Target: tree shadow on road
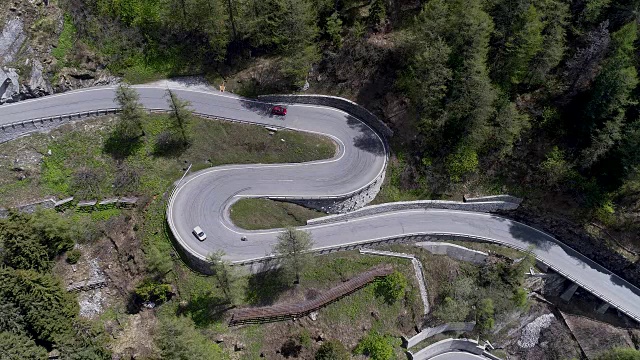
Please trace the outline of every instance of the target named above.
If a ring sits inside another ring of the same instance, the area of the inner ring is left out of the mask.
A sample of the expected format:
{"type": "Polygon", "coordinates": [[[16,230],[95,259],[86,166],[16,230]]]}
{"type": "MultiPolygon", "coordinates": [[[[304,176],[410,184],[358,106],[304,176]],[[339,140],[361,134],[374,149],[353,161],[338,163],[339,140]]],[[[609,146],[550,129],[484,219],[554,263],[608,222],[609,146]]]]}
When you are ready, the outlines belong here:
{"type": "Polygon", "coordinates": [[[271,112],[273,104],[265,103],[247,99],[240,99],[240,103],[242,107],[255,113],[262,117],[270,118],[275,116],[271,112]]]}
{"type": "Polygon", "coordinates": [[[353,141],[353,145],[357,148],[364,151],[380,156],[385,155],[385,149],[384,145],[380,140],[383,135],[376,136],[376,132],[357,118],[347,115],[347,123],[351,128],[359,131],[360,135],[356,136],[353,141]]]}

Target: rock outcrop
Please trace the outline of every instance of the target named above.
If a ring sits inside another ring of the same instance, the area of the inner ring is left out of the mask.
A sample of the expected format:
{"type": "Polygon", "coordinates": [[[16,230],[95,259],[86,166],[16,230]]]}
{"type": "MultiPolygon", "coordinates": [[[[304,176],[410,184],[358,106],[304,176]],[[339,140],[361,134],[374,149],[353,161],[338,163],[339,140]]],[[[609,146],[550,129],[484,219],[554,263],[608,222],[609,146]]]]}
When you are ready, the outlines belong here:
{"type": "Polygon", "coordinates": [[[20,99],[20,92],[19,77],[15,69],[5,67],[0,69],[0,104],[16,101],[20,99]]]}
{"type": "Polygon", "coordinates": [[[14,61],[26,38],[26,36],[23,30],[24,26],[23,22],[18,17],[7,21],[0,35],[0,64],[7,64],[14,61]]]}

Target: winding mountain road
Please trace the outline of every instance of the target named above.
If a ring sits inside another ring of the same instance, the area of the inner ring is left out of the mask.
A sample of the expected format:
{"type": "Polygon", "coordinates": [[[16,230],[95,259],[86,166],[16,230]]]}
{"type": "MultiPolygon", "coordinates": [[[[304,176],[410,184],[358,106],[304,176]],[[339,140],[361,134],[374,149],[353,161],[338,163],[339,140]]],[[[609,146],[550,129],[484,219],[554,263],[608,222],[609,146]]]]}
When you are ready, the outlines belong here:
{"type": "MultiPolygon", "coordinates": [[[[174,89],[178,96],[190,101],[195,112],[259,124],[278,126],[322,134],[331,137],[339,147],[336,155],[331,159],[299,164],[249,165],[233,165],[216,167],[194,173],[182,180],[171,197],[167,211],[168,222],[179,244],[194,257],[202,259],[215,250],[222,249],[230,261],[240,262],[269,255],[279,230],[251,231],[240,229],[229,220],[230,205],[242,197],[287,196],[318,198],[352,193],[367,186],[385,169],[388,154],[383,141],[368,125],[344,112],[333,108],[307,105],[289,105],[286,119],[269,116],[270,105],[232,95],[184,89],[174,89]],[[201,243],[190,232],[198,224],[208,235],[208,239],[201,243]],[[241,236],[246,236],[248,241],[241,241],[241,236]]],[[[539,260],[636,320],[640,322],[640,290],[584,256],[562,244],[549,235],[523,224],[497,216],[473,212],[442,210],[409,210],[391,212],[334,223],[302,227],[312,233],[316,248],[328,248],[349,243],[354,244],[365,243],[380,239],[422,234],[437,234],[481,239],[523,250],[530,248],[539,260]]],[[[0,125],[45,117],[117,107],[113,102],[114,88],[101,87],[77,91],[0,106],[0,125]]],[[[166,109],[165,88],[153,86],[137,86],[142,104],[149,109],[166,109]]]]}

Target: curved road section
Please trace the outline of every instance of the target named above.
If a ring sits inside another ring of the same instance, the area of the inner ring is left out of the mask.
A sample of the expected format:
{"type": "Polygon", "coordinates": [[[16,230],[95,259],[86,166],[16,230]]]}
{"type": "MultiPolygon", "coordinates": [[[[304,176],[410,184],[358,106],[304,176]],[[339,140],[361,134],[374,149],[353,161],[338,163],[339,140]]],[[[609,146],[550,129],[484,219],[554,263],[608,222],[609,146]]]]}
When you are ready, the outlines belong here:
{"type": "MultiPolygon", "coordinates": [[[[177,240],[191,258],[202,261],[213,251],[223,250],[229,260],[240,263],[268,256],[279,231],[249,231],[237,228],[230,220],[229,209],[232,203],[243,197],[273,197],[324,198],[355,193],[377,179],[385,169],[387,153],[383,140],[366,124],[342,111],[326,107],[307,105],[289,105],[286,119],[269,116],[270,105],[226,94],[180,89],[174,89],[178,96],[191,102],[194,112],[259,124],[284,127],[331,136],[338,145],[336,155],[330,159],[300,164],[252,165],[221,166],[200,171],[183,179],[172,194],[167,212],[167,220],[177,240]],[[200,226],[208,235],[207,241],[200,242],[190,233],[195,226],[200,226]],[[244,235],[248,241],[240,241],[244,235]]],[[[339,222],[302,227],[313,234],[316,250],[354,244],[364,244],[392,238],[411,236],[463,237],[489,241],[523,250],[530,249],[539,260],[636,320],[640,322],[640,290],[624,280],[547,234],[520,223],[496,216],[470,212],[442,210],[409,210],[391,212],[339,222]]],[[[52,116],[114,108],[114,88],[104,87],[83,90],[0,106],[0,125],[52,116]]],[[[139,85],[138,89],[143,106],[152,109],[166,109],[165,88],[139,85]]]]}

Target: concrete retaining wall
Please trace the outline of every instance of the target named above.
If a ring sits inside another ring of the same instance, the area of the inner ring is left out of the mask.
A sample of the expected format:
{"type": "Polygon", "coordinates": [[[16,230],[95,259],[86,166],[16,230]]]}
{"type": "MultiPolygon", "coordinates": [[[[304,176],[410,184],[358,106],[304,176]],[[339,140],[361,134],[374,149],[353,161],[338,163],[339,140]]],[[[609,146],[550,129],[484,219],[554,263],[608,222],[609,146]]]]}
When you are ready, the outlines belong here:
{"type": "Polygon", "coordinates": [[[517,204],[520,204],[523,200],[514,196],[503,194],[505,195],[498,195],[478,197],[464,198],[464,202],[470,203],[473,202],[483,202],[498,201],[509,202],[517,204]]]}
{"type": "Polygon", "coordinates": [[[448,331],[462,331],[467,332],[472,331],[475,327],[475,322],[457,322],[453,323],[449,323],[445,324],[435,327],[426,328],[416,335],[409,339],[403,337],[403,346],[408,349],[409,349],[416,345],[422,341],[440,333],[448,331]]]}
{"type": "Polygon", "coordinates": [[[426,281],[424,277],[424,271],[423,267],[421,263],[413,254],[409,254],[386,251],[382,251],[369,249],[361,249],[358,251],[362,254],[371,254],[375,255],[384,256],[398,257],[411,260],[418,283],[419,287],[419,290],[423,304],[424,313],[425,317],[430,311],[430,306],[428,300],[426,281]]]}
{"type": "Polygon", "coordinates": [[[441,255],[445,255],[463,261],[479,264],[484,263],[488,256],[488,254],[483,252],[470,249],[459,245],[440,242],[419,242],[414,245],[421,247],[434,254],[441,255]]]}
{"type": "Polygon", "coordinates": [[[409,358],[415,360],[425,360],[444,353],[456,351],[462,351],[477,355],[482,355],[485,351],[484,347],[479,345],[475,340],[465,339],[445,339],[427,347],[414,354],[408,352],[409,358]]]}
{"type": "Polygon", "coordinates": [[[440,209],[459,210],[481,212],[494,212],[500,210],[513,210],[517,208],[518,204],[511,202],[497,201],[469,203],[439,200],[420,200],[418,201],[398,202],[367,206],[355,211],[352,211],[348,213],[311,219],[307,221],[308,225],[324,224],[333,222],[344,221],[356,218],[394,211],[425,209],[440,209]]]}
{"type": "Polygon", "coordinates": [[[261,101],[276,103],[294,103],[316,105],[331,107],[342,110],[355,117],[363,121],[373,128],[381,134],[387,137],[391,137],[394,133],[387,125],[365,108],[349,100],[339,97],[320,95],[264,95],[257,98],[261,101]]]}

